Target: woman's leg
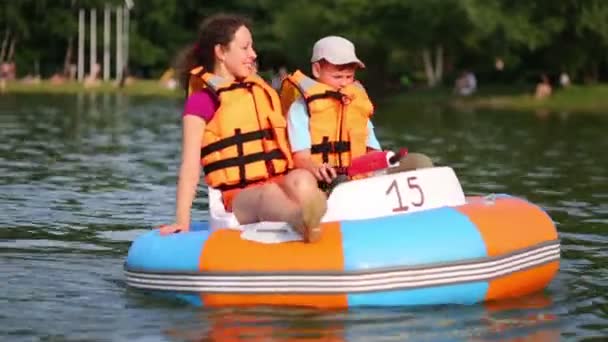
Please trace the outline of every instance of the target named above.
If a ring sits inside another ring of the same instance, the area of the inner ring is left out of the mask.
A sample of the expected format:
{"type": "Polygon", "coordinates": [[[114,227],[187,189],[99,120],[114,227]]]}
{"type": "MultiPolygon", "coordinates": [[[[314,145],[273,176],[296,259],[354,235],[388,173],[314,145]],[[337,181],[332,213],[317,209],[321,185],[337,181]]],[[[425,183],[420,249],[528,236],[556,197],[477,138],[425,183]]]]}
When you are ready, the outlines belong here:
{"type": "Polygon", "coordinates": [[[233,212],[240,224],[245,224],[263,221],[284,221],[289,223],[309,242],[315,242],[320,236],[320,222],[327,209],[327,200],[322,191],[318,189],[316,180],[310,172],[299,169],[292,171],[280,181],[245,189],[239,192],[235,197],[232,204],[233,212]]]}

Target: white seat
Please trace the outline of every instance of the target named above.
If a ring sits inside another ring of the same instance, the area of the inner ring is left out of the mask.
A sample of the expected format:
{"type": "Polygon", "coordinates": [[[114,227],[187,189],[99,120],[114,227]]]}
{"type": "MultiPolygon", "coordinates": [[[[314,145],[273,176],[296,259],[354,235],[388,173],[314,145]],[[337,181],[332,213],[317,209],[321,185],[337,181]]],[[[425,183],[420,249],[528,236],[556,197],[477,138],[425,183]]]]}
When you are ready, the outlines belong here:
{"type": "MultiPolygon", "coordinates": [[[[458,206],[466,203],[465,195],[453,169],[449,167],[435,167],[391,174],[384,174],[363,179],[346,182],[339,185],[334,189],[328,201],[328,210],[323,218],[323,222],[366,219],[378,217],[410,213],[446,206],[458,206]]],[[[234,215],[230,212],[226,212],[219,190],[209,188],[210,224],[211,229],[229,228],[234,229],[243,229],[234,215]]]]}
{"type": "Polygon", "coordinates": [[[240,224],[232,212],[227,212],[224,206],[222,198],[221,191],[210,187],[208,187],[209,207],[209,216],[210,214],[209,225],[211,230],[215,230],[225,228],[237,228],[240,224]]]}

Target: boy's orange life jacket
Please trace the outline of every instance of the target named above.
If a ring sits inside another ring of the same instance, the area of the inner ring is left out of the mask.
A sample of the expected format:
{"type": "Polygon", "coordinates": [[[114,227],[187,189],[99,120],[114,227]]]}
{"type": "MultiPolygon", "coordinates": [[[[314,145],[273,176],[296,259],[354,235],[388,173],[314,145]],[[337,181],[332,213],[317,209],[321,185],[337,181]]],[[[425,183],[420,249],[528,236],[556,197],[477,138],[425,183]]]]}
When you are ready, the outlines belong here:
{"type": "Polygon", "coordinates": [[[277,93],[258,76],[252,76],[239,82],[229,82],[218,76],[204,71],[202,67],[191,69],[188,90],[188,95],[197,90],[207,89],[217,98],[219,105],[212,119],[206,124],[202,139],[201,160],[206,182],[210,186],[224,191],[239,188],[243,188],[251,184],[266,180],[273,176],[286,173],[292,166],[292,160],[287,138],[286,121],[281,112],[281,106],[277,93]]]}
{"type": "Polygon", "coordinates": [[[280,94],[282,107],[285,115],[293,102],[301,98],[305,100],[308,110],[311,141],[311,154],[313,161],[319,164],[327,163],[335,167],[348,167],[352,159],[364,155],[367,151],[368,129],[368,122],[373,113],[374,108],[364,88],[357,82],[338,91],[327,85],[309,78],[300,71],[296,71],[283,81],[280,94]]]}

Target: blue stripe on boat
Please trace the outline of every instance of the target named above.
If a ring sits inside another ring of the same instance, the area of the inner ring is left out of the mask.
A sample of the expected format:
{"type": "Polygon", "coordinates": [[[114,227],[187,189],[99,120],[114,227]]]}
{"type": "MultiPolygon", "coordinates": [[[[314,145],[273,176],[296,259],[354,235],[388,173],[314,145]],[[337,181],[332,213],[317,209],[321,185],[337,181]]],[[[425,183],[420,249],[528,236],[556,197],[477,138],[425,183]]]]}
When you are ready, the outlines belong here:
{"type": "Polygon", "coordinates": [[[414,266],[445,262],[455,262],[468,259],[487,257],[486,247],[480,232],[467,216],[452,208],[445,207],[432,210],[409,214],[354,221],[345,221],[341,223],[342,230],[345,270],[350,271],[366,270],[372,268],[414,266]]]}
{"type": "Polygon", "coordinates": [[[205,242],[209,235],[209,230],[199,230],[184,234],[174,234],[166,236],[161,236],[157,229],[145,234],[134,241],[129,251],[126,262],[128,269],[134,269],[152,272],[198,272],[199,260],[200,254],[205,242]]]}
{"type": "Polygon", "coordinates": [[[487,282],[472,283],[423,288],[375,293],[352,294],[348,294],[348,307],[363,306],[385,306],[408,305],[427,305],[450,304],[471,304],[483,301],[489,286],[487,282]]]}

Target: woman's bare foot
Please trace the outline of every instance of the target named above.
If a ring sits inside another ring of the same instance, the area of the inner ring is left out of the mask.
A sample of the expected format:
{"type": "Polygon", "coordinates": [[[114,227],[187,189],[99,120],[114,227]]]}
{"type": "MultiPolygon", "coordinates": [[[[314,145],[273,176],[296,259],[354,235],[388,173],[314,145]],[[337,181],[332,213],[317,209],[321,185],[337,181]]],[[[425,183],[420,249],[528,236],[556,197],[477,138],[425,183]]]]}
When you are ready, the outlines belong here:
{"type": "Polygon", "coordinates": [[[305,201],[302,205],[301,214],[292,225],[297,232],[302,235],[305,242],[312,243],[319,241],[322,232],[321,227],[321,220],[327,210],[327,200],[325,194],[320,191],[314,193],[313,197],[305,201]]]}

